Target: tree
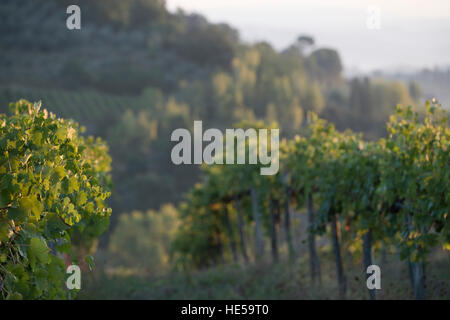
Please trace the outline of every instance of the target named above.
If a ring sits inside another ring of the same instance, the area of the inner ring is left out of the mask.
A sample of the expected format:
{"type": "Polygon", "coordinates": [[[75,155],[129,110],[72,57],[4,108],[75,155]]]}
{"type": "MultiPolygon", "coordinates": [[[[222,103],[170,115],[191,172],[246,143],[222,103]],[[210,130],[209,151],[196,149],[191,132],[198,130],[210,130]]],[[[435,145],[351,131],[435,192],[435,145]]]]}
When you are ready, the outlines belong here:
{"type": "Polygon", "coordinates": [[[318,49],[312,52],[308,59],[308,69],[312,77],[322,82],[334,84],[340,81],[343,68],[339,54],[336,50],[323,48],[324,49],[318,49]]]}
{"type": "Polygon", "coordinates": [[[415,102],[419,102],[422,96],[422,91],[420,87],[417,83],[418,82],[411,81],[408,86],[409,94],[411,97],[415,102]]]}
{"type": "Polygon", "coordinates": [[[305,54],[306,49],[307,49],[310,47],[314,46],[315,42],[313,37],[306,35],[301,35],[297,38],[296,45],[302,55],[305,54]]]}

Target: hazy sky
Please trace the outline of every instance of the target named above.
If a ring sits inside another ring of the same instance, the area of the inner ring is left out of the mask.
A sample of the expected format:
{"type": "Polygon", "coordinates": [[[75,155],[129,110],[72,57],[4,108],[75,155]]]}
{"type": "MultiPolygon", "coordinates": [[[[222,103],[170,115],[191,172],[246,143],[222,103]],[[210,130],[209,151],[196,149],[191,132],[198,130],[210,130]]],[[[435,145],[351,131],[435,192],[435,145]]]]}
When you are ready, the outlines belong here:
{"type": "Polygon", "coordinates": [[[319,47],[330,47],[339,50],[345,67],[348,71],[356,68],[363,71],[369,71],[379,68],[409,68],[432,67],[438,65],[450,66],[450,0],[380,0],[376,1],[356,0],[166,0],[170,11],[180,7],[189,12],[201,13],[213,22],[226,22],[238,29],[243,40],[249,41],[266,40],[279,49],[284,48],[295,40],[299,34],[309,34],[314,36],[319,47]],[[380,10],[380,30],[375,30],[367,28],[368,6],[377,6],[380,10]]]}

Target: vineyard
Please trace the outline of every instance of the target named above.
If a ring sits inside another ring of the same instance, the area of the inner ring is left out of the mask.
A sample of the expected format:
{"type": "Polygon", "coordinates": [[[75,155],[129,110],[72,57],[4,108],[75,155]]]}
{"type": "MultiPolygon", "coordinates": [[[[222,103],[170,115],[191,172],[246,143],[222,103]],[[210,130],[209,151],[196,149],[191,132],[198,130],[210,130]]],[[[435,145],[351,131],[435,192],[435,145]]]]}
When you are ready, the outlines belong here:
{"type": "MultiPolygon", "coordinates": [[[[410,108],[398,107],[387,125],[388,137],[374,142],[364,142],[360,136],[348,131],[342,133],[335,130],[333,126],[313,114],[309,115],[307,133],[290,141],[283,140],[280,147],[280,170],[276,176],[260,176],[258,165],[214,165],[203,168],[204,179],[189,192],[181,206],[182,224],[173,244],[177,264],[182,268],[195,267],[199,268],[224,263],[226,259],[224,252],[230,252],[231,261],[250,263],[249,245],[245,233],[251,226],[255,247],[253,251],[254,260],[257,264],[264,256],[264,235],[268,235],[273,264],[280,261],[279,243],[286,241],[287,253],[291,261],[295,259],[295,255],[289,211],[291,207],[298,209],[306,208],[308,227],[307,247],[311,281],[320,287],[322,278],[321,263],[317,251],[316,236],[328,234],[331,240],[340,298],[346,298],[347,275],[343,267],[342,246],[353,248],[353,253],[361,252],[364,269],[373,264],[372,256],[374,248],[393,246],[398,250],[400,256],[408,265],[415,298],[421,299],[425,298],[427,256],[434,247],[441,246],[448,251],[450,244],[450,235],[448,213],[450,206],[450,179],[449,144],[450,133],[443,110],[434,103],[427,103],[427,115],[423,120],[410,108]],[[284,240],[279,239],[279,228],[283,228],[284,240]]],[[[376,290],[369,290],[370,298],[376,299],[376,290]]]]}
{"type": "MultiPolygon", "coordinates": [[[[325,277],[324,270],[330,270],[320,259],[318,237],[328,237],[331,244],[339,298],[346,299],[348,282],[343,250],[361,258],[363,270],[374,264],[373,254],[375,250],[386,256],[386,248],[394,248],[409,268],[409,275],[415,299],[426,298],[427,260],[430,252],[438,247],[450,250],[450,236],[448,219],[450,170],[449,143],[450,133],[444,111],[435,102],[427,102],[425,118],[421,117],[410,108],[398,107],[387,125],[387,138],[369,142],[351,131],[339,132],[329,123],[310,112],[303,134],[291,140],[282,139],[280,146],[279,169],[277,175],[265,176],[260,174],[261,165],[211,165],[202,167],[202,181],[188,192],[179,206],[180,219],[171,238],[161,230],[177,221],[174,207],[166,207],[167,217],[161,213],[149,213],[146,218],[170,245],[170,258],[175,268],[181,270],[203,269],[233,263],[242,263],[251,269],[265,261],[265,241],[269,239],[273,270],[284,264],[291,264],[299,259],[291,211],[306,211],[306,243],[310,283],[320,289],[325,277]],[[280,250],[282,242],[287,250],[280,250]],[[254,241],[248,241],[250,234],[254,241]]],[[[59,119],[36,104],[21,100],[10,105],[12,117],[2,116],[0,146],[2,154],[1,172],[0,259],[1,294],[3,299],[57,298],[74,297],[74,292],[63,290],[66,257],[75,262],[83,258],[90,267],[94,264],[89,254],[97,239],[107,228],[111,211],[105,202],[111,186],[109,171],[110,161],[105,144],[100,139],[86,138],[78,135],[79,128],[75,122],[59,119]]],[[[240,123],[247,128],[270,128],[261,123],[240,123]]],[[[137,212],[131,218],[137,218],[134,229],[142,227],[143,216],[137,212]]],[[[377,290],[371,289],[367,294],[372,299],[376,299],[377,290]]],[[[149,267],[159,264],[154,260],[149,267]]],[[[296,276],[291,268],[288,274],[296,276]]]]}
{"type": "Polygon", "coordinates": [[[72,119],[84,125],[88,130],[98,134],[104,134],[105,123],[118,120],[129,108],[134,111],[138,111],[150,106],[152,103],[151,99],[147,98],[143,95],[135,97],[118,96],[90,91],[49,90],[41,89],[32,89],[24,87],[12,87],[6,86],[0,88],[0,112],[7,113],[7,107],[11,101],[17,101],[20,99],[25,99],[29,101],[42,101],[48,110],[63,118],[72,119]]]}
{"type": "Polygon", "coordinates": [[[373,32],[365,22],[365,4],[329,5],[295,1],[244,1],[201,1],[193,7],[191,1],[161,0],[0,0],[0,232],[0,301],[22,299],[132,299],[341,300],[450,299],[450,136],[447,100],[450,76],[445,33],[449,26],[440,3],[427,3],[426,18],[417,16],[417,5],[389,11],[389,26],[373,32]],[[414,54],[404,54],[408,40],[414,54]],[[407,19],[417,29],[403,28],[407,19]]]}

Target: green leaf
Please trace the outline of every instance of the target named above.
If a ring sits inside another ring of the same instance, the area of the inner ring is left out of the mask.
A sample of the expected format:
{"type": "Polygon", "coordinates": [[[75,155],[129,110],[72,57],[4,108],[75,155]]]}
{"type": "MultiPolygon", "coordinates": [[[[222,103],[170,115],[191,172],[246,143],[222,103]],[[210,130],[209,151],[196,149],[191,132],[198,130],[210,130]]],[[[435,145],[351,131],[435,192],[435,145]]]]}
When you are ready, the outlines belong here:
{"type": "Polygon", "coordinates": [[[15,221],[16,224],[19,223],[25,222],[27,217],[27,212],[21,208],[12,208],[8,209],[8,218],[15,221]]]}
{"type": "Polygon", "coordinates": [[[67,131],[65,127],[60,126],[56,131],[55,133],[56,137],[60,140],[65,140],[67,136],[67,131]]]}
{"type": "Polygon", "coordinates": [[[69,228],[61,219],[56,213],[47,213],[46,217],[48,222],[47,223],[46,227],[47,235],[50,236],[54,233],[59,233],[69,228]]]}
{"type": "Polygon", "coordinates": [[[41,146],[42,144],[42,133],[38,131],[33,134],[32,133],[31,139],[35,145],[36,144],[37,146],[41,146]]]}
{"type": "Polygon", "coordinates": [[[55,183],[62,180],[66,175],[66,171],[63,166],[58,166],[54,168],[54,172],[52,176],[52,182],[55,183]]]}
{"type": "Polygon", "coordinates": [[[20,207],[20,209],[25,210],[25,212],[31,216],[36,221],[38,221],[43,210],[43,206],[41,202],[37,199],[36,195],[31,195],[33,196],[24,197],[19,201],[20,207]]]}
{"type": "Polygon", "coordinates": [[[94,260],[93,256],[89,255],[88,254],[85,258],[85,261],[88,265],[90,270],[94,270],[93,269],[95,266],[94,260]]]}
{"type": "Polygon", "coordinates": [[[45,243],[39,238],[34,237],[30,241],[30,246],[28,250],[28,255],[30,260],[32,260],[36,259],[37,261],[45,264],[49,262],[49,250],[45,243]]]}
{"type": "Polygon", "coordinates": [[[77,177],[72,177],[69,179],[68,188],[68,193],[73,193],[71,192],[77,191],[79,190],[79,186],[78,181],[76,178],[77,177]]]}
{"type": "Polygon", "coordinates": [[[8,206],[10,202],[11,201],[9,192],[5,189],[0,192],[0,208],[4,208],[8,206]]]}
{"type": "Polygon", "coordinates": [[[94,204],[91,202],[90,202],[86,204],[85,208],[86,212],[90,214],[94,212],[94,204]]]}
{"type": "Polygon", "coordinates": [[[87,196],[86,192],[82,191],[83,192],[78,193],[77,200],[77,205],[80,206],[84,205],[85,204],[87,200],[87,196]]]}
{"type": "Polygon", "coordinates": [[[6,221],[0,221],[0,242],[6,242],[10,239],[9,238],[10,229],[6,221]]]}

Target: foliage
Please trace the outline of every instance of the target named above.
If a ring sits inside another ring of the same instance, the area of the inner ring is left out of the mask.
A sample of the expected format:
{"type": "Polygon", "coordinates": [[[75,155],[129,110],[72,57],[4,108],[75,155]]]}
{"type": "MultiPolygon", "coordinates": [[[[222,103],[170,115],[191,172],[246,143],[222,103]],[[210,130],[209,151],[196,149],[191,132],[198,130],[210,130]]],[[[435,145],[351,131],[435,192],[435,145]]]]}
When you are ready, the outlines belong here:
{"type": "Polygon", "coordinates": [[[108,250],[111,259],[109,259],[111,267],[119,266],[123,268],[129,268],[148,275],[160,275],[170,270],[170,246],[175,232],[180,226],[178,213],[172,205],[164,205],[157,211],[150,210],[144,213],[137,211],[127,214],[121,215],[117,226],[112,234],[108,250]]]}
{"type": "MultiPolygon", "coordinates": [[[[285,201],[283,190],[289,189],[299,209],[304,208],[308,195],[312,195],[320,204],[315,223],[309,230],[310,233],[325,234],[332,217],[337,215],[338,220],[346,227],[341,230],[348,242],[355,242],[370,229],[373,233],[374,242],[380,241],[395,244],[401,249],[403,259],[414,261],[426,261],[427,254],[440,243],[446,249],[449,244],[448,214],[449,202],[449,144],[450,132],[441,107],[434,102],[427,102],[427,117],[421,121],[411,107],[405,108],[398,106],[388,125],[388,138],[373,142],[364,142],[361,137],[349,131],[341,133],[330,124],[313,114],[309,114],[309,126],[304,135],[282,144],[280,148],[280,171],[276,176],[260,176],[255,165],[215,165],[204,170],[205,180],[191,191],[182,207],[184,224],[175,241],[175,247],[179,252],[204,261],[215,254],[220,254],[218,247],[213,245],[210,239],[226,233],[226,221],[220,218],[220,213],[227,204],[224,199],[233,199],[233,195],[244,193],[248,198],[248,190],[255,187],[259,196],[258,200],[268,235],[271,227],[269,198],[285,201]],[[393,210],[394,206],[401,206],[401,210],[393,210]],[[189,248],[182,245],[189,242],[189,248]],[[195,238],[198,234],[205,238],[195,238]]],[[[251,216],[247,215],[249,222],[255,222],[251,216]]]]}
{"type": "Polygon", "coordinates": [[[57,118],[46,110],[40,111],[40,105],[21,100],[10,105],[12,116],[0,115],[0,268],[1,298],[7,299],[18,298],[63,298],[67,295],[64,289],[65,266],[60,254],[72,252],[72,235],[76,232],[81,233],[83,244],[88,245],[106,229],[111,211],[105,204],[105,200],[110,194],[109,190],[111,183],[109,175],[110,161],[106,146],[100,139],[86,138],[78,135],[78,127],[76,123],[57,118]]]}
{"type": "Polygon", "coordinates": [[[450,138],[450,131],[447,126],[447,120],[442,110],[435,103],[427,102],[427,114],[423,122],[418,119],[418,114],[409,108],[397,108],[396,114],[392,116],[388,125],[389,138],[386,142],[386,156],[382,161],[382,181],[380,187],[380,193],[391,206],[396,201],[400,202],[401,208],[398,212],[389,216],[388,229],[394,228],[403,235],[400,241],[403,257],[408,257],[413,261],[424,260],[430,249],[441,243],[445,247],[449,246],[450,238],[448,212],[450,205],[450,192],[449,188],[450,174],[449,166],[450,152],[449,148],[450,138]]]}

